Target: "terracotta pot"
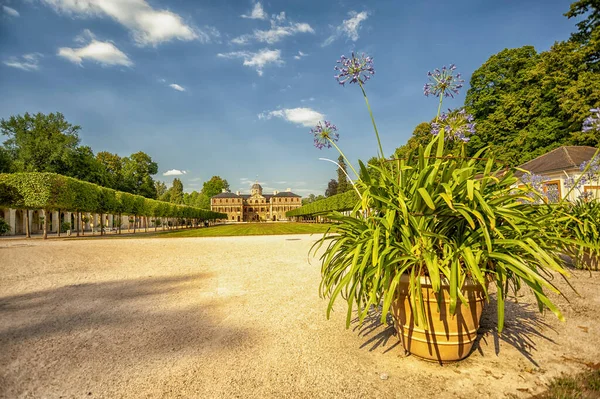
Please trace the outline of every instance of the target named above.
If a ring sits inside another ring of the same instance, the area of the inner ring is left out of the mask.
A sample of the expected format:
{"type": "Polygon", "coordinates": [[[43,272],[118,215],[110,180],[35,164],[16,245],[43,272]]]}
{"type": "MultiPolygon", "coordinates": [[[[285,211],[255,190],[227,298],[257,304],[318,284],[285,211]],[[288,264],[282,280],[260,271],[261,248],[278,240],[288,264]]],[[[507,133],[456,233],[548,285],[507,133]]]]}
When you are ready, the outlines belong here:
{"type": "Polygon", "coordinates": [[[428,328],[424,329],[424,322],[420,323],[420,328],[415,325],[408,291],[409,275],[403,275],[392,308],[397,330],[401,335],[404,348],[410,353],[426,360],[444,363],[453,362],[463,359],[469,355],[476,339],[485,300],[484,292],[482,286],[472,281],[466,281],[461,293],[468,299],[469,307],[466,306],[459,301],[454,315],[450,314],[449,308],[450,304],[448,286],[442,284],[441,293],[441,300],[438,305],[437,296],[433,291],[429,277],[421,277],[421,282],[425,312],[428,328]]]}

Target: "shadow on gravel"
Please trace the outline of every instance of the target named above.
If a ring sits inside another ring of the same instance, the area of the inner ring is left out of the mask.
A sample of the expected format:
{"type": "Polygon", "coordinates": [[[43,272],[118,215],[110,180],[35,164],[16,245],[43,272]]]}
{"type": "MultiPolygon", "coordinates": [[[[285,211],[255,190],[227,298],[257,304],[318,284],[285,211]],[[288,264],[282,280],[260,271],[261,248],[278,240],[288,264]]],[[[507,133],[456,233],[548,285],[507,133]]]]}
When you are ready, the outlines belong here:
{"type": "Polygon", "coordinates": [[[138,373],[140,366],[151,364],[168,367],[180,356],[202,356],[215,351],[231,351],[251,337],[250,328],[234,328],[226,323],[227,311],[224,307],[231,306],[229,298],[217,297],[208,287],[211,275],[199,273],[172,277],[154,277],[73,285],[21,295],[0,297],[0,371],[0,380],[10,381],[17,393],[23,386],[32,383],[41,372],[52,381],[56,376],[85,373],[84,369],[104,370],[119,374],[138,373]]]}
{"type": "Polygon", "coordinates": [[[487,343],[487,340],[490,335],[493,341],[495,354],[498,355],[500,351],[500,340],[514,347],[528,360],[537,367],[539,367],[538,363],[533,358],[536,347],[534,339],[542,339],[552,343],[557,343],[547,335],[546,331],[550,331],[557,334],[556,330],[542,320],[542,316],[539,312],[538,308],[531,304],[525,303],[518,303],[507,300],[505,303],[505,319],[504,328],[501,334],[498,333],[497,322],[497,303],[496,299],[492,297],[489,303],[484,310],[482,317],[477,339],[473,350],[478,350],[483,356],[483,352],[480,347],[480,341],[487,343]]]}
{"type": "Polygon", "coordinates": [[[382,353],[386,353],[393,349],[400,344],[400,341],[395,328],[391,314],[388,314],[386,318],[386,323],[381,323],[381,310],[379,309],[371,308],[368,314],[362,324],[359,324],[358,316],[351,321],[354,326],[353,331],[358,333],[358,334],[364,341],[360,347],[361,349],[370,346],[369,351],[373,351],[380,347],[390,346],[382,353]],[[392,341],[390,345],[390,339],[392,341]]]}

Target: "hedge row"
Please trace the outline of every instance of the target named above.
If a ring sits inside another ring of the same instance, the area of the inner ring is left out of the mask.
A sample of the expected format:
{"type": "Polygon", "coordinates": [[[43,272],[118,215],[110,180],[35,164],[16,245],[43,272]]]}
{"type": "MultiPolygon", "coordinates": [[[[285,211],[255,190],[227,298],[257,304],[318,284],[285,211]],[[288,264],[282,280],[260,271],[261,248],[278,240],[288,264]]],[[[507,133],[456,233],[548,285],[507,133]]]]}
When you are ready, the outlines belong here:
{"type": "Polygon", "coordinates": [[[290,217],[307,216],[317,215],[332,211],[345,211],[353,209],[359,200],[358,194],[353,189],[344,193],[335,195],[303,206],[299,208],[286,212],[286,216],[290,217]]]}
{"type": "Polygon", "coordinates": [[[208,210],[159,201],[132,194],[114,190],[68,177],[52,173],[15,173],[13,174],[0,174],[0,206],[23,209],[42,209],[49,210],[58,209],[75,212],[87,212],[107,214],[122,214],[140,216],[190,218],[204,220],[224,219],[227,215],[208,210]]]}

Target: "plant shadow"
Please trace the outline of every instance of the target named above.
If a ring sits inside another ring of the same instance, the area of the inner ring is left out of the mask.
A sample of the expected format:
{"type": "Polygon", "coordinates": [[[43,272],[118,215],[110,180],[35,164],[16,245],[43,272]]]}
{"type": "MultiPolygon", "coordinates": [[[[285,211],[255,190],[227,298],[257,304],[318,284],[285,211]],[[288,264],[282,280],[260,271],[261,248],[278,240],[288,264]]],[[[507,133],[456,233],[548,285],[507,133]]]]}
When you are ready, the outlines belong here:
{"type": "Polygon", "coordinates": [[[355,317],[351,322],[354,326],[353,331],[358,333],[359,337],[366,339],[360,346],[361,349],[370,346],[369,351],[373,351],[381,347],[387,346],[390,340],[394,337],[390,346],[385,349],[383,353],[389,352],[401,343],[395,327],[391,313],[387,314],[385,323],[381,323],[381,316],[382,312],[381,307],[372,307],[369,310],[367,315],[361,324],[359,318],[355,317]]]}
{"type": "Polygon", "coordinates": [[[494,351],[497,356],[500,352],[500,341],[507,343],[516,349],[530,362],[537,367],[540,367],[534,358],[534,354],[537,350],[536,343],[537,338],[556,344],[554,340],[547,335],[546,331],[558,332],[551,326],[542,320],[542,316],[535,305],[528,303],[522,303],[511,300],[505,301],[505,315],[504,328],[501,334],[498,331],[497,312],[497,301],[495,297],[490,297],[490,301],[485,308],[482,316],[477,338],[471,352],[478,351],[481,355],[485,355],[480,345],[481,341],[487,344],[489,336],[493,342],[494,351]]]}

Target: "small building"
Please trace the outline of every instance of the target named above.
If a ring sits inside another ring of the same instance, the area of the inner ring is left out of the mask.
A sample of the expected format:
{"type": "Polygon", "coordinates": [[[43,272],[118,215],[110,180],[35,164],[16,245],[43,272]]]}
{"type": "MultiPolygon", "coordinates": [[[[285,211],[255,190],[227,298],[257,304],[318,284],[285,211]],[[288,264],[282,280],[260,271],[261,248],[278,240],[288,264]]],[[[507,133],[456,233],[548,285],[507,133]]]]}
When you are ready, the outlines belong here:
{"type": "MultiPolygon", "coordinates": [[[[571,189],[564,184],[568,177],[578,179],[581,174],[580,165],[591,160],[598,149],[593,147],[583,146],[562,146],[523,164],[519,168],[529,171],[534,175],[542,176],[544,180],[542,184],[545,194],[551,191],[557,193],[558,198],[564,198],[571,189]]],[[[568,200],[575,200],[584,192],[591,192],[593,197],[600,199],[600,188],[598,181],[585,183],[579,190],[575,189],[569,195],[568,200]]]]}
{"type": "Polygon", "coordinates": [[[257,182],[252,186],[250,194],[233,193],[225,191],[215,196],[211,197],[211,210],[217,212],[225,213],[229,221],[243,222],[264,221],[274,221],[287,220],[286,216],[286,212],[302,206],[301,196],[293,193],[289,187],[285,192],[274,191],[273,194],[263,194],[263,187],[257,182]]]}

